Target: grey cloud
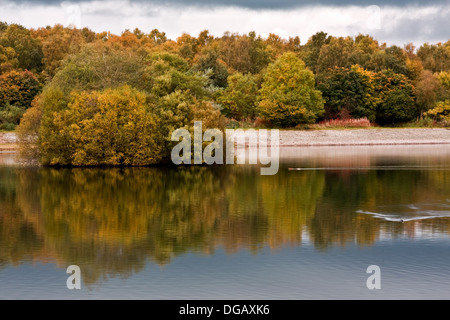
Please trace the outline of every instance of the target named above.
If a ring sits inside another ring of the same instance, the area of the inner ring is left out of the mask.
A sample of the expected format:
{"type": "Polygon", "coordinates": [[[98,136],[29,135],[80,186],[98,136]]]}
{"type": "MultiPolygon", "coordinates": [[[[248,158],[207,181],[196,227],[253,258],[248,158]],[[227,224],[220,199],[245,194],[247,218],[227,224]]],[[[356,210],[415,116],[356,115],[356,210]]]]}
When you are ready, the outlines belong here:
{"type": "MultiPolygon", "coordinates": [[[[130,0],[131,3],[143,3],[157,5],[195,6],[208,7],[216,7],[231,6],[258,10],[261,9],[289,9],[313,6],[357,6],[370,6],[370,5],[403,7],[404,6],[426,6],[448,4],[449,0],[433,0],[429,1],[407,0],[348,0],[344,1],[334,0],[323,0],[319,1],[309,0],[226,0],[190,0],[186,1],[180,0],[130,0]]],[[[33,1],[25,0],[11,1],[4,1],[0,0],[0,3],[4,2],[33,5],[59,5],[65,1],[58,0],[41,0],[33,1]]],[[[77,3],[90,2],[85,0],[76,0],[72,1],[66,1],[74,4],[77,3]]]]}
{"type": "Polygon", "coordinates": [[[398,44],[401,43],[405,44],[409,42],[417,44],[421,44],[425,42],[433,43],[440,42],[444,42],[450,39],[450,33],[447,31],[450,30],[450,20],[447,18],[450,13],[450,9],[443,9],[440,12],[424,16],[420,18],[408,17],[398,18],[395,22],[392,28],[384,28],[382,22],[382,26],[379,30],[375,30],[370,33],[380,40],[398,44]]]}

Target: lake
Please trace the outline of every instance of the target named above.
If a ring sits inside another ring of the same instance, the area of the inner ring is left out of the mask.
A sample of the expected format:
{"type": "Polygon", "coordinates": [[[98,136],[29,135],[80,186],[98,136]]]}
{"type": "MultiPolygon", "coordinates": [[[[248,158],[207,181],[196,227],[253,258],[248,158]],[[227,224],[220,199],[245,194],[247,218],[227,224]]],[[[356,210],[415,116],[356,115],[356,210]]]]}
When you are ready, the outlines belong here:
{"type": "Polygon", "coordinates": [[[11,153],[0,153],[0,299],[264,299],[268,300],[341,299],[449,299],[450,292],[450,145],[406,145],[398,146],[308,147],[282,147],[279,174],[263,177],[257,165],[186,167],[53,169],[17,165],[11,153]],[[67,268],[73,265],[80,267],[81,290],[69,290],[67,268]],[[367,271],[373,264],[379,268],[377,272],[367,271]],[[380,287],[369,289],[369,282],[380,287]]]}

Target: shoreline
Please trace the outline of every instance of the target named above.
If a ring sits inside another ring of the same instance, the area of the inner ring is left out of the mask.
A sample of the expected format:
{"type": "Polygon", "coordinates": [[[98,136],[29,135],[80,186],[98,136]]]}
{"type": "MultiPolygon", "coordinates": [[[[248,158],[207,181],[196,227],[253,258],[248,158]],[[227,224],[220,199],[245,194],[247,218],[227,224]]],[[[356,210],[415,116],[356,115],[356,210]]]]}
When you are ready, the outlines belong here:
{"type": "MultiPolygon", "coordinates": [[[[279,130],[280,147],[297,147],[320,146],[361,146],[384,145],[415,145],[450,144],[450,129],[446,128],[372,128],[367,129],[364,128],[360,129],[335,129],[313,130],[279,130]]],[[[11,132],[2,132],[0,135],[0,152],[14,152],[18,150],[17,137],[15,133],[11,132]]]]}
{"type": "Polygon", "coordinates": [[[292,131],[286,130],[280,131],[280,146],[339,146],[356,146],[385,145],[412,145],[435,144],[450,144],[450,129],[444,128],[375,128],[368,129],[344,129],[292,131]]]}
{"type": "Polygon", "coordinates": [[[13,132],[0,132],[0,152],[13,152],[18,150],[17,139],[17,135],[13,132]]]}

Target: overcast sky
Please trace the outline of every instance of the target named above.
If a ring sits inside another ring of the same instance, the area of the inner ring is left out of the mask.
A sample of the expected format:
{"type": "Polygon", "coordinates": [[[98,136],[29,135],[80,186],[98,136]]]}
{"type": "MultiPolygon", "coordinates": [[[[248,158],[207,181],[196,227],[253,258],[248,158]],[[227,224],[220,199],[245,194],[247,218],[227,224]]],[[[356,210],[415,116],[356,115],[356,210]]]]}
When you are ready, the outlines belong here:
{"type": "Polygon", "coordinates": [[[379,1],[361,0],[348,0],[344,1],[330,0],[321,1],[305,0],[181,0],[151,0],[61,1],[53,0],[23,1],[0,0],[0,20],[10,23],[18,23],[30,28],[36,28],[59,23],[67,26],[71,24],[80,27],[88,27],[96,32],[107,31],[118,34],[127,29],[133,30],[137,27],[146,33],[156,28],[166,33],[169,38],[174,40],[184,32],[196,36],[203,30],[208,29],[214,36],[220,36],[226,31],[242,33],[254,31],[264,37],[271,33],[275,33],[285,38],[292,36],[299,36],[303,45],[315,32],[324,31],[333,36],[353,36],[360,33],[373,35],[378,41],[402,46],[411,41],[418,46],[424,42],[444,42],[450,39],[450,0],[413,1],[403,0],[383,0],[379,1]]]}

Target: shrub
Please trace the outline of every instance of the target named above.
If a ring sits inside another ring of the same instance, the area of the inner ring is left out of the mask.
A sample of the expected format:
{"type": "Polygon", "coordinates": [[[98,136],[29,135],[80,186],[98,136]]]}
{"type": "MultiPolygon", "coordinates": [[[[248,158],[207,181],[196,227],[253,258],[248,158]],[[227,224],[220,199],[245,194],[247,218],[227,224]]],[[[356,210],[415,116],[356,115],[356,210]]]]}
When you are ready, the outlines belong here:
{"type": "Polygon", "coordinates": [[[318,123],[315,127],[316,128],[360,128],[371,127],[372,125],[370,121],[366,118],[362,118],[356,119],[349,118],[347,119],[337,119],[322,121],[318,123]]]}
{"type": "Polygon", "coordinates": [[[446,122],[450,122],[450,100],[444,100],[446,101],[442,101],[435,103],[434,108],[426,112],[424,115],[432,118],[436,120],[446,122]]]}

